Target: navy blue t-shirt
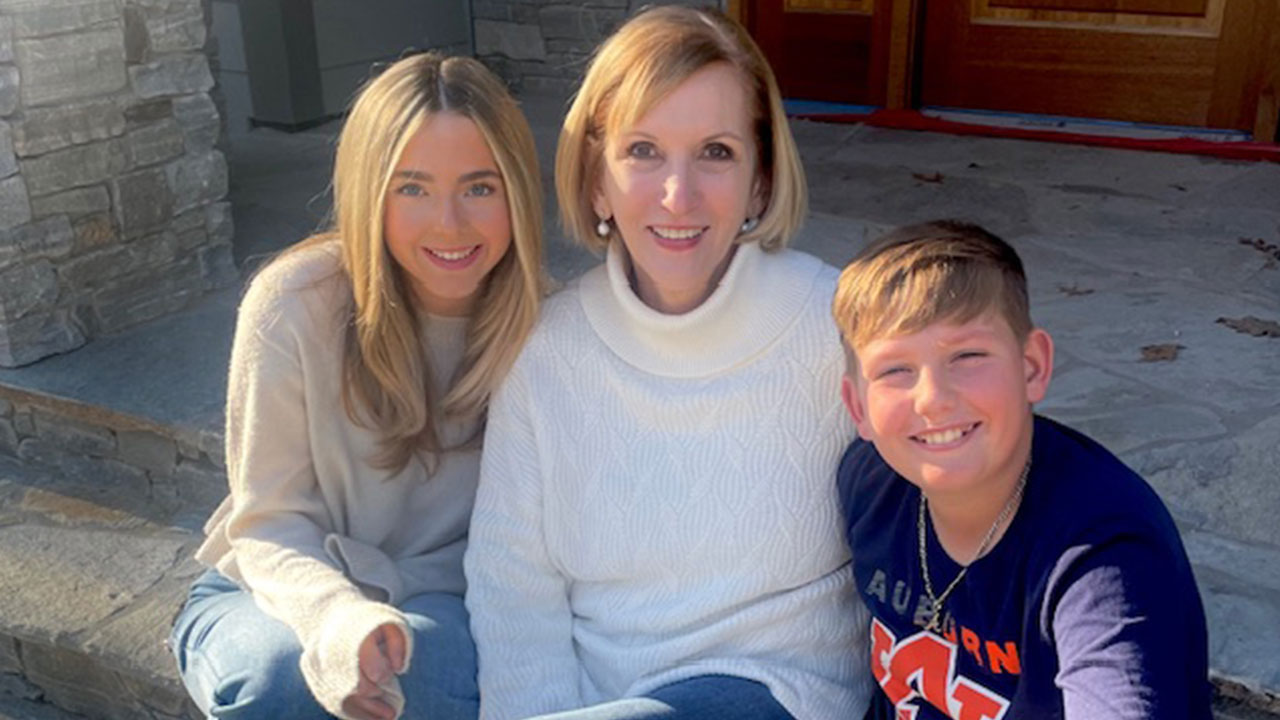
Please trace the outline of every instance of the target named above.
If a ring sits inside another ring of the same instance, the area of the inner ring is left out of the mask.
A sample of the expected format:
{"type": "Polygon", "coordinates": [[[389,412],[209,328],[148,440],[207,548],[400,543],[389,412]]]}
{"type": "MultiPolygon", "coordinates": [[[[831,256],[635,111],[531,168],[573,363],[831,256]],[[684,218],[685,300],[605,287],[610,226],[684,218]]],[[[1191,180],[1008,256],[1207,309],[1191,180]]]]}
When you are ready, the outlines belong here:
{"type": "MultiPolygon", "coordinates": [[[[1207,637],[1203,608],[1186,554],[1171,516],[1150,486],[1109,452],[1085,436],[1045,418],[1035,418],[1032,463],[1023,500],[1004,536],[988,554],[975,563],[945,604],[942,634],[924,632],[929,607],[920,570],[917,523],[920,491],[892,470],[869,442],[854,441],[841,462],[838,479],[857,587],[872,616],[871,667],[881,687],[866,717],[881,720],[990,719],[1086,719],[1141,718],[1209,720],[1211,691],[1207,676],[1207,637]]],[[[935,592],[941,592],[961,569],[940,546],[930,522],[926,533],[929,571],[935,592]]]]}

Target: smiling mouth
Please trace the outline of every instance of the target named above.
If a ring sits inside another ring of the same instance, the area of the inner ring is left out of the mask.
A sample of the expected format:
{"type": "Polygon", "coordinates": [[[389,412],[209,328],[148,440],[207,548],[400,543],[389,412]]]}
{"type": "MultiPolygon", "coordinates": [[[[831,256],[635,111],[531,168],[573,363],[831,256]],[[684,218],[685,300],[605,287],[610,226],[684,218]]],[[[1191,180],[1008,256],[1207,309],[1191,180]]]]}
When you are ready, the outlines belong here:
{"type": "Polygon", "coordinates": [[[706,227],[672,227],[648,226],[649,231],[655,236],[659,245],[671,249],[686,249],[694,246],[703,235],[707,229],[706,227]]]}
{"type": "Polygon", "coordinates": [[[435,249],[427,247],[422,248],[429,259],[437,265],[447,269],[456,269],[468,266],[477,258],[482,245],[477,244],[473,246],[453,249],[435,249]]]}
{"type": "Polygon", "coordinates": [[[966,426],[949,428],[944,430],[931,431],[911,436],[912,440],[927,446],[943,446],[955,443],[972,433],[981,424],[976,422],[966,426]]]}
{"type": "Polygon", "coordinates": [[[452,250],[438,250],[430,248],[424,248],[428,253],[434,256],[447,261],[456,261],[461,260],[479,251],[480,245],[476,245],[467,248],[452,250]]]}

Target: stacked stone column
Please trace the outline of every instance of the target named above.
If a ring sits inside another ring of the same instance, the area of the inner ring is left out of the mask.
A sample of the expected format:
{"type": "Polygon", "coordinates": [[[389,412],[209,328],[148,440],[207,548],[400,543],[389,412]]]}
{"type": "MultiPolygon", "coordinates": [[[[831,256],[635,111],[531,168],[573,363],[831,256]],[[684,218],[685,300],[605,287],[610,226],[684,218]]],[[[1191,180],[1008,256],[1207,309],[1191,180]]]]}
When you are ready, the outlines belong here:
{"type": "Polygon", "coordinates": [[[209,93],[213,86],[208,53],[208,15],[203,0],[0,0],[0,365],[13,367],[77,347],[93,336],[118,330],[184,307],[209,290],[235,283],[225,157],[217,145],[221,132],[219,113],[209,93]]]}
{"type": "Polygon", "coordinates": [[[582,3],[563,0],[472,0],[476,54],[515,90],[566,94],[575,89],[596,46],[640,7],[655,4],[678,4],[700,7],[710,6],[724,8],[725,1],[709,2],[705,0],[586,0],[582,3]]]}

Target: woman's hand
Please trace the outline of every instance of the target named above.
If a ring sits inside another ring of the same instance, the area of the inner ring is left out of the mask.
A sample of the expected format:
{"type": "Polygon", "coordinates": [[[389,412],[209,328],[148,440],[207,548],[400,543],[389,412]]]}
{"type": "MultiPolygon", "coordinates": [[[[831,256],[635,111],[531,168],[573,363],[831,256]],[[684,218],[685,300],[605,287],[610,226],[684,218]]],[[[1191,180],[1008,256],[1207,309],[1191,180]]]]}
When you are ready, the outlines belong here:
{"type": "Polygon", "coordinates": [[[362,642],[358,651],[360,675],[357,690],[343,701],[343,712],[358,720],[394,720],[397,711],[387,702],[380,685],[403,670],[405,662],[405,638],[396,626],[388,623],[375,628],[362,642]]]}

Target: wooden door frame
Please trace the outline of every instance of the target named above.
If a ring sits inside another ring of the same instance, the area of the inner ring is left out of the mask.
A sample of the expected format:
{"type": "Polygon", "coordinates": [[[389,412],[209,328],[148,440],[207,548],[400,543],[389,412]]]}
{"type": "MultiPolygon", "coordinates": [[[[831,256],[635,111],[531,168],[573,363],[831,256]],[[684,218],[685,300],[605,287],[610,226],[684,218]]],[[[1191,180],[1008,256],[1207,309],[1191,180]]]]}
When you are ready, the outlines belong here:
{"type": "MultiPolygon", "coordinates": [[[[873,81],[871,88],[871,104],[891,109],[910,109],[915,107],[918,70],[916,46],[918,41],[923,0],[875,0],[869,73],[873,81]],[[874,78],[884,77],[884,83],[875,83],[874,78]]],[[[749,0],[727,0],[726,14],[744,27],[749,27],[749,0]]]]}

